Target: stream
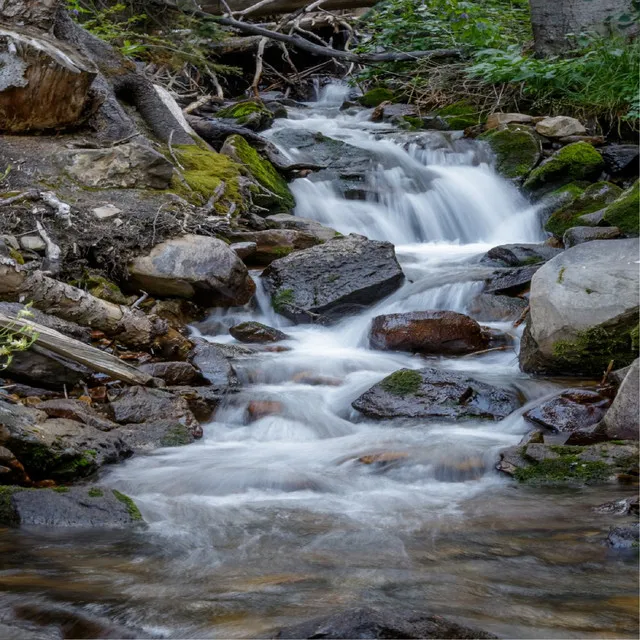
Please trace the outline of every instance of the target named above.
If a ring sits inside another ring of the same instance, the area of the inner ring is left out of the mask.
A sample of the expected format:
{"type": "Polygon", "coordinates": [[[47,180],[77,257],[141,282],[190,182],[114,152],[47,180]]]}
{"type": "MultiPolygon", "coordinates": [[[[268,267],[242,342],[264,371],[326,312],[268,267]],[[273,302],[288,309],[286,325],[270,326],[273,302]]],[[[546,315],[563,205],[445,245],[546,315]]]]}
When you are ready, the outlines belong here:
{"type": "MultiPolygon", "coordinates": [[[[616,555],[602,543],[616,516],[593,514],[593,505],[633,494],[634,489],[614,486],[558,489],[522,488],[493,469],[500,449],[517,444],[530,429],[521,416],[530,404],[563,388],[558,381],[533,379],[519,371],[517,356],[519,332],[510,322],[482,323],[513,335],[513,349],[453,359],[370,350],[367,337],[370,320],[378,314],[436,309],[466,312],[491,270],[479,258],[494,245],[544,240],[536,209],[492,170],[484,147],[453,132],[399,132],[385,123],[370,123],[367,110],[339,111],[347,89],[331,84],[315,104],[291,110],[266,133],[278,144],[285,129],[318,132],[375,154],[379,166],[367,176],[366,199],[346,198],[338,180],[297,179],[292,185],[297,215],[317,220],[343,234],[356,233],[393,243],[407,280],[394,295],[329,327],[293,324],[273,312],[256,275],[257,306],[216,311],[193,331],[214,342],[235,343],[227,328],[250,318],[286,331],[288,352],[257,351],[234,364],[244,387],[227,397],[197,443],[136,457],[107,471],[100,481],[133,496],[149,526],[137,531],[11,531],[3,534],[0,597],[7,606],[17,601],[59,606],[145,630],[160,637],[266,638],[270,630],[353,606],[409,606],[450,617],[506,638],[637,638],[637,557],[616,555]],[[351,408],[351,401],[394,370],[427,366],[468,372],[481,380],[515,387],[526,401],[524,407],[500,422],[433,423],[366,420],[351,408]],[[255,399],[281,402],[283,412],[246,424],[246,405],[255,399]],[[362,464],[360,456],[394,453],[389,464],[362,464]]],[[[293,148],[281,148],[292,160],[303,156],[293,148]]]]}

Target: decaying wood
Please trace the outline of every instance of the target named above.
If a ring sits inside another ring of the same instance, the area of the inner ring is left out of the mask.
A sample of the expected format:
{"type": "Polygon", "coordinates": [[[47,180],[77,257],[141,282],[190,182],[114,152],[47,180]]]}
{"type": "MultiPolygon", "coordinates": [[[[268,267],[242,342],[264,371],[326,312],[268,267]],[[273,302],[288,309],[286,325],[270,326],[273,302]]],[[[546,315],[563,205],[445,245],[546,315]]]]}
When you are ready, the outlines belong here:
{"type": "Polygon", "coordinates": [[[524,321],[529,313],[530,309],[530,305],[527,305],[527,306],[523,311],[518,319],[514,322],[513,327],[516,328],[520,326],[524,321]]]}
{"type": "MultiPolygon", "coordinates": [[[[233,14],[246,15],[253,17],[291,13],[298,9],[304,8],[308,4],[308,0],[270,0],[257,3],[253,0],[227,0],[227,4],[233,14]]],[[[377,0],[325,0],[323,6],[329,10],[341,10],[373,6],[377,0]]],[[[205,13],[220,15],[227,12],[223,2],[219,0],[204,0],[199,3],[205,13]]]]}
{"type": "Polygon", "coordinates": [[[22,328],[28,328],[36,332],[35,344],[45,348],[56,354],[83,365],[94,371],[105,374],[112,378],[129,384],[144,385],[150,384],[153,378],[114,356],[35,322],[13,317],[0,312],[0,327],[17,329],[22,328]]]}
{"type": "Polygon", "coordinates": [[[51,239],[43,225],[40,221],[36,221],[36,226],[39,234],[45,244],[45,259],[43,269],[52,275],[57,275],[61,268],[61,248],[51,239]]]}

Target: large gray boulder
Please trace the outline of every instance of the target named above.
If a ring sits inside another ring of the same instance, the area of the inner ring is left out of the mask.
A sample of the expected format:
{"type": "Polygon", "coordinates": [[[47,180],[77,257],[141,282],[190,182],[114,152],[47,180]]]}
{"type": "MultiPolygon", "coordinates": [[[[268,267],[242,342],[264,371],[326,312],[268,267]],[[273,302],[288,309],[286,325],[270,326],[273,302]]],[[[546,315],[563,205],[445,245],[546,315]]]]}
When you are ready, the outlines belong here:
{"type": "Polygon", "coordinates": [[[273,307],[279,313],[298,323],[313,322],[327,322],[354,311],[359,308],[370,305],[398,289],[404,280],[404,275],[396,258],[393,245],[387,242],[369,240],[363,236],[352,234],[293,254],[273,262],[263,273],[263,281],[267,292],[271,297],[273,307]]]}
{"type": "Polygon", "coordinates": [[[243,305],[249,301],[255,290],[255,285],[241,259],[222,240],[204,236],[186,235],[156,245],[148,255],[136,258],[129,265],[130,278],[133,285],[151,294],[165,297],[174,296],[186,298],[196,298],[201,302],[209,306],[226,306],[243,305]]]}
{"type": "Polygon", "coordinates": [[[637,354],[639,286],[638,261],[639,239],[588,241],[567,250],[542,266],[533,276],[530,297],[530,317],[521,343],[520,364],[524,372],[600,376],[612,359],[616,368],[630,364],[637,354]]]}
{"type": "Polygon", "coordinates": [[[609,439],[620,440],[639,440],[639,418],[640,414],[639,393],[639,362],[637,358],[631,366],[619,389],[617,394],[611,406],[605,415],[600,427],[609,439]]]}

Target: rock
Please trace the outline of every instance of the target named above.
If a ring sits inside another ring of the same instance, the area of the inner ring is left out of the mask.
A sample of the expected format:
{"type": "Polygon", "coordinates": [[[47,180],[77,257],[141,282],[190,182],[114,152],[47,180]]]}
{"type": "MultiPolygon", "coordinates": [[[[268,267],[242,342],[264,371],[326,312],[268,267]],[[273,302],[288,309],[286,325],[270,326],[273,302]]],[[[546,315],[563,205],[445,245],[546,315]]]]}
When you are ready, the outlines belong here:
{"type": "Polygon", "coordinates": [[[370,305],[388,295],[400,287],[404,279],[404,275],[397,261],[393,245],[387,242],[373,241],[358,235],[352,234],[346,237],[334,239],[324,244],[300,251],[271,263],[262,276],[267,293],[271,296],[273,308],[279,313],[298,323],[316,320],[327,321],[331,318],[337,318],[362,307],[370,305]]]}
{"type": "Polygon", "coordinates": [[[75,421],[83,424],[88,425],[101,431],[110,431],[118,426],[117,425],[99,414],[90,406],[87,403],[77,400],[61,398],[46,400],[38,403],[35,408],[45,413],[50,418],[62,418],[75,421]]]}
{"type": "Polygon", "coordinates": [[[609,399],[596,392],[585,389],[567,389],[557,396],[548,400],[524,413],[523,417],[533,423],[555,432],[569,432],[596,424],[602,419],[611,403],[609,399]]]}
{"type": "Polygon", "coordinates": [[[491,294],[480,294],[471,301],[467,310],[477,321],[484,322],[515,321],[521,317],[527,307],[527,301],[521,298],[491,294]]]}
{"type": "Polygon", "coordinates": [[[255,285],[248,272],[246,267],[238,257],[223,241],[216,238],[192,235],[186,235],[156,245],[148,255],[137,258],[128,266],[132,285],[153,295],[189,298],[197,298],[208,306],[228,306],[243,305],[249,301],[255,290],[255,285]]]}
{"type": "Polygon", "coordinates": [[[264,343],[277,342],[289,338],[286,334],[276,329],[255,321],[249,321],[234,326],[230,328],[229,333],[238,341],[246,343],[264,343]]]}
{"type": "Polygon", "coordinates": [[[542,157],[540,142],[529,128],[515,125],[501,130],[492,129],[480,136],[491,148],[496,157],[496,170],[506,178],[523,179],[536,167],[542,157]]]}
{"type": "Polygon", "coordinates": [[[626,234],[631,235],[638,235],[640,227],[639,215],[640,205],[640,182],[636,181],[631,187],[621,194],[619,198],[606,207],[603,216],[604,221],[610,225],[618,227],[626,234]]]}
{"type": "Polygon", "coordinates": [[[637,474],[637,463],[638,449],[637,445],[627,444],[601,443],[588,446],[577,446],[538,444],[528,444],[507,449],[500,454],[500,460],[497,465],[498,470],[512,476],[520,482],[531,484],[595,484],[609,481],[618,474],[634,470],[637,474]]]}
{"type": "Polygon", "coordinates": [[[608,377],[608,382],[613,384],[618,387],[621,385],[624,379],[631,369],[632,364],[628,366],[615,370],[610,373],[608,377]]]}
{"type": "MultiPolygon", "coordinates": [[[[19,485],[30,486],[32,483],[23,466],[11,451],[4,447],[0,446],[0,485],[19,485]]],[[[0,506],[0,519],[2,510],[0,506]]],[[[2,490],[0,487],[0,496],[2,490]]]]}
{"type": "Polygon", "coordinates": [[[255,204],[265,207],[275,212],[289,212],[295,205],[295,201],[284,178],[280,175],[270,161],[260,156],[258,152],[240,135],[232,135],[226,139],[220,153],[229,157],[243,167],[262,188],[262,190],[256,190],[252,195],[252,199],[255,204]]]}
{"type": "Polygon", "coordinates": [[[35,480],[51,479],[63,482],[90,475],[105,464],[118,462],[132,454],[131,450],[116,432],[106,433],[88,425],[82,424],[74,420],[58,418],[48,420],[44,412],[0,401],[0,445],[9,449],[20,461],[31,478],[35,480]]]}
{"type": "Polygon", "coordinates": [[[225,389],[238,384],[238,380],[232,366],[229,361],[229,356],[222,345],[199,338],[200,339],[193,340],[194,346],[188,357],[189,361],[201,374],[208,383],[218,388],[225,389]]]}
{"type": "Polygon", "coordinates": [[[284,409],[284,405],[277,401],[253,401],[248,404],[246,414],[247,422],[250,423],[270,415],[281,415],[284,409]]]}
{"type": "Polygon", "coordinates": [[[527,114],[513,113],[493,113],[489,115],[485,124],[485,129],[488,130],[494,129],[511,124],[527,124],[532,123],[533,117],[527,114]]]}
{"type": "Polygon", "coordinates": [[[369,90],[357,99],[362,106],[369,108],[377,107],[384,102],[395,102],[395,93],[390,89],[383,87],[376,87],[369,90]]]}
{"type": "Polygon", "coordinates": [[[639,394],[640,381],[639,376],[639,361],[636,357],[622,383],[610,408],[603,419],[603,430],[609,439],[622,440],[638,440],[640,427],[639,422],[640,411],[639,394]]]}
{"type": "Polygon", "coordinates": [[[576,224],[579,226],[583,225],[592,227],[605,225],[607,224],[604,220],[605,209],[601,209],[592,213],[581,215],[576,218],[576,224]]]}
{"type": "Polygon", "coordinates": [[[99,221],[108,220],[116,217],[123,213],[119,208],[112,204],[108,204],[92,209],[93,214],[99,221]]]}
{"type": "Polygon", "coordinates": [[[559,374],[601,376],[612,359],[616,367],[626,366],[632,362],[637,352],[638,296],[638,239],[587,242],[568,249],[541,267],[534,276],[531,284],[529,321],[521,342],[520,367],[528,373],[554,373],[559,374]]]}
{"type": "Polygon", "coordinates": [[[535,169],[531,173],[523,185],[524,189],[537,194],[544,193],[575,181],[584,180],[588,181],[597,179],[605,166],[601,156],[595,148],[586,142],[577,142],[564,147],[555,153],[535,169]]]}
{"type": "Polygon", "coordinates": [[[464,99],[436,110],[434,114],[443,118],[446,122],[451,130],[463,130],[476,125],[480,124],[481,114],[477,107],[464,99]]]}
{"type": "Polygon", "coordinates": [[[22,249],[30,251],[39,252],[44,252],[46,248],[46,244],[39,235],[25,235],[20,238],[20,244],[22,249]]]}
{"type": "Polygon", "coordinates": [[[244,260],[252,256],[256,253],[257,249],[257,244],[254,242],[236,242],[229,245],[230,250],[232,250],[240,259],[244,260]]]}
{"type": "Polygon", "coordinates": [[[339,236],[338,232],[331,228],[325,226],[314,220],[289,214],[275,214],[267,217],[267,221],[274,223],[279,227],[287,229],[292,229],[304,232],[315,237],[319,243],[326,242],[339,236]]]}
{"type": "Polygon", "coordinates": [[[431,368],[418,370],[403,369],[395,372],[371,388],[353,402],[352,406],[367,417],[382,419],[399,417],[418,418],[429,420],[501,420],[519,407],[520,403],[516,392],[475,380],[464,374],[431,368]]]}
{"type": "MultiPolygon", "coordinates": [[[[209,386],[192,387],[190,386],[174,386],[172,387],[167,387],[167,391],[175,395],[178,395],[186,401],[189,409],[194,415],[198,421],[202,423],[208,421],[212,418],[215,411],[224,397],[224,393],[215,387],[209,386]]],[[[229,388],[227,392],[234,392],[235,388],[229,388]]]]}
{"type": "Polygon", "coordinates": [[[122,189],[135,188],[169,189],[173,174],[173,165],[161,154],[150,147],[136,141],[107,148],[75,150],[61,154],[59,159],[70,176],[86,187],[105,189],[110,188],[122,189]]]}
{"type": "Polygon", "coordinates": [[[161,362],[145,364],[137,368],[153,377],[163,379],[167,385],[189,385],[197,382],[200,378],[200,374],[197,369],[187,362],[161,362]]]}
{"type": "Polygon", "coordinates": [[[262,131],[268,129],[273,123],[274,117],[271,111],[261,102],[257,100],[246,100],[223,108],[217,111],[216,117],[233,120],[235,124],[256,131],[262,131]]]}
{"type": "Polygon", "coordinates": [[[3,504],[0,510],[0,522],[6,526],[72,527],[109,529],[129,527],[143,522],[140,512],[132,499],[116,490],[103,487],[86,485],[79,487],[61,487],[38,489],[24,489],[20,487],[0,487],[0,495],[3,504]]]}
{"type": "Polygon", "coordinates": [[[610,183],[604,182],[598,182],[588,187],[585,191],[553,213],[546,222],[545,229],[557,236],[561,237],[568,228],[581,225],[578,219],[587,214],[597,212],[616,200],[622,192],[620,188],[610,183]]]}
{"type": "Polygon", "coordinates": [[[615,515],[623,515],[638,514],[640,510],[639,498],[636,496],[605,503],[593,508],[594,511],[598,513],[611,513],[615,515]]]}
{"type": "Polygon", "coordinates": [[[486,284],[484,289],[484,293],[490,293],[512,295],[516,295],[524,291],[528,288],[533,276],[540,267],[540,265],[529,266],[495,271],[493,276],[486,280],[486,284]]]}
{"type": "Polygon", "coordinates": [[[202,436],[201,428],[187,425],[181,419],[158,417],[148,421],[136,424],[127,424],[119,428],[119,432],[128,445],[137,453],[150,452],[163,447],[173,447],[189,445],[202,436]]]}
{"type": "Polygon", "coordinates": [[[313,386],[340,386],[344,383],[340,378],[318,375],[308,371],[303,371],[296,374],[292,377],[292,381],[301,384],[305,384],[313,386]]]}
{"type": "Polygon", "coordinates": [[[547,117],[537,122],[535,128],[539,134],[549,138],[560,138],[577,135],[580,136],[586,134],[586,129],[577,119],[565,116],[556,116],[554,117],[547,117]]]}
{"type": "Polygon", "coordinates": [[[514,267],[527,266],[546,262],[562,251],[561,250],[544,244],[508,244],[496,246],[489,250],[481,260],[481,262],[494,262],[506,267],[514,267]]]}
{"type": "Polygon", "coordinates": [[[596,240],[606,240],[620,238],[622,235],[620,230],[616,227],[600,227],[578,226],[569,228],[563,235],[562,242],[566,248],[570,248],[579,244],[596,240]]]}
{"type": "Polygon", "coordinates": [[[607,544],[614,549],[637,549],[640,545],[640,523],[636,522],[631,524],[612,528],[607,537],[607,544]]]}
{"type": "Polygon", "coordinates": [[[620,144],[611,144],[600,150],[602,156],[605,163],[605,171],[613,177],[622,178],[626,178],[638,175],[639,147],[635,144],[626,145],[620,144]]]}
{"type": "Polygon", "coordinates": [[[385,350],[413,351],[426,354],[459,355],[481,350],[487,348],[490,340],[477,322],[466,315],[450,311],[425,311],[417,312],[381,315],[374,318],[370,332],[370,343],[373,348],[385,350]]]}
{"type": "Polygon", "coordinates": [[[450,638],[469,639],[492,638],[498,637],[483,631],[462,626],[445,618],[420,612],[400,606],[392,609],[374,609],[366,607],[343,610],[328,616],[321,617],[279,630],[273,637],[283,639],[325,638],[330,639],[352,639],[403,638],[407,639],[450,638]]]}
{"type": "Polygon", "coordinates": [[[235,232],[228,237],[234,241],[243,241],[255,243],[256,249],[247,260],[250,264],[267,265],[275,260],[286,256],[294,252],[314,246],[319,243],[316,237],[305,232],[287,229],[271,229],[263,231],[251,231],[235,232]]]}

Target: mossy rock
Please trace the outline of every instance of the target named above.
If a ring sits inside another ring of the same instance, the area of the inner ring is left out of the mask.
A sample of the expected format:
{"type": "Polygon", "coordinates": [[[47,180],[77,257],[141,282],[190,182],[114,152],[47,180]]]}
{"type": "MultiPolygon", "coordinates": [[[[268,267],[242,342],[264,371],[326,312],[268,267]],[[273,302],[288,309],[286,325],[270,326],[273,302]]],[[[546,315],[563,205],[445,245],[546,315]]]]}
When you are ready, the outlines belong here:
{"type": "Polygon", "coordinates": [[[479,137],[487,142],[496,156],[496,169],[503,177],[514,179],[525,178],[538,163],[541,157],[541,146],[539,140],[528,128],[512,126],[501,130],[490,130],[479,137]]]}
{"type": "Polygon", "coordinates": [[[386,391],[394,395],[402,397],[414,394],[420,390],[422,383],[422,376],[415,370],[404,369],[395,372],[385,378],[381,381],[380,386],[386,391]]]}
{"type": "Polygon", "coordinates": [[[450,129],[455,130],[462,130],[482,123],[483,119],[479,111],[472,105],[466,101],[462,100],[435,111],[435,115],[440,116],[446,122],[450,129]]]}
{"type": "Polygon", "coordinates": [[[626,234],[631,235],[639,235],[640,231],[640,181],[636,181],[630,188],[625,191],[613,202],[606,209],[604,215],[604,220],[613,226],[617,227],[626,234]]]}
{"type": "Polygon", "coordinates": [[[577,142],[565,146],[531,172],[524,184],[524,189],[530,192],[545,192],[569,183],[577,181],[592,181],[599,176],[604,167],[604,160],[598,151],[591,145],[585,142],[577,142]]]}
{"type": "Polygon", "coordinates": [[[256,189],[253,195],[253,199],[256,204],[268,208],[271,213],[288,212],[295,206],[295,201],[286,181],[277,171],[270,161],[264,158],[239,135],[232,135],[225,140],[221,153],[237,162],[264,190],[256,189]]]}
{"type": "Polygon", "coordinates": [[[175,155],[184,169],[179,177],[175,172],[172,182],[172,190],[193,204],[200,205],[205,203],[213,196],[220,184],[224,181],[224,189],[220,198],[216,201],[215,208],[218,213],[226,214],[229,210],[231,204],[235,204],[238,211],[245,210],[245,204],[240,191],[240,178],[242,174],[242,170],[240,166],[227,156],[207,149],[203,149],[195,145],[177,145],[172,147],[175,155]]]}
{"type": "Polygon", "coordinates": [[[545,230],[561,238],[565,231],[574,226],[585,226],[585,220],[579,220],[580,217],[603,209],[616,200],[623,191],[614,184],[602,181],[591,185],[570,202],[553,213],[545,224],[545,230]]]}
{"type": "Polygon", "coordinates": [[[128,304],[128,300],[117,285],[104,277],[93,273],[86,273],[84,278],[81,284],[93,295],[99,298],[115,304],[128,304]]]}
{"type": "Polygon", "coordinates": [[[272,112],[261,102],[254,100],[243,101],[222,109],[216,113],[216,117],[235,120],[236,124],[249,128],[256,131],[261,131],[270,127],[274,119],[272,112]]]}
{"type": "Polygon", "coordinates": [[[395,93],[390,89],[383,87],[377,87],[368,91],[357,99],[362,106],[370,108],[376,107],[385,102],[395,102],[396,98],[395,93]]]}

